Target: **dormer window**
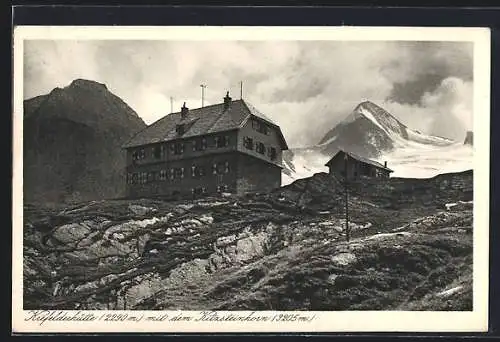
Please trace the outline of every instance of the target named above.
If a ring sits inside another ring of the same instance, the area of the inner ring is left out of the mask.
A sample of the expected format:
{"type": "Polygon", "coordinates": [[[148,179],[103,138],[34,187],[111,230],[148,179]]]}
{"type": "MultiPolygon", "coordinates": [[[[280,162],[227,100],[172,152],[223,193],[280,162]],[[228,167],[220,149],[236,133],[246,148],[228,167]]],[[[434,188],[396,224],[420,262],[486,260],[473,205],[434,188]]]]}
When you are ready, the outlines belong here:
{"type": "Polygon", "coordinates": [[[252,125],[253,129],[263,134],[268,135],[269,133],[268,126],[264,123],[257,120],[252,120],[252,125]]]}
{"type": "Polygon", "coordinates": [[[177,124],[176,127],[176,133],[179,135],[183,135],[185,132],[185,125],[183,124],[177,124]]]}

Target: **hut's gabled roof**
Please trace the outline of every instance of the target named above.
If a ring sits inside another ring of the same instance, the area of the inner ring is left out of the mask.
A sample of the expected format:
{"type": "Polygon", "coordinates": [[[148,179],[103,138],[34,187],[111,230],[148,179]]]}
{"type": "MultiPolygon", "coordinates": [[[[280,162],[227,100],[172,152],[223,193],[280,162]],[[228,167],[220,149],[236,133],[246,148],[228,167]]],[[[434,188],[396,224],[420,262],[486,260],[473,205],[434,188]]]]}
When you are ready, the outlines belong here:
{"type": "Polygon", "coordinates": [[[266,122],[277,130],[282,145],[282,149],[289,149],[280,128],[280,127],[244,100],[232,100],[226,110],[223,103],[217,104],[189,110],[185,118],[182,118],[180,112],[169,114],[163,117],[139,132],[122,147],[127,148],[134,147],[161,142],[165,142],[174,140],[233,130],[243,127],[250,118],[255,117],[266,122]],[[185,131],[181,136],[177,133],[176,128],[178,124],[184,124],[185,131]]]}
{"type": "Polygon", "coordinates": [[[343,150],[339,150],[325,165],[325,166],[329,166],[334,159],[341,154],[344,154],[349,156],[352,158],[364,163],[369,164],[378,168],[385,170],[389,172],[394,172],[393,170],[388,168],[382,164],[378,162],[362,156],[349,152],[343,150]]]}

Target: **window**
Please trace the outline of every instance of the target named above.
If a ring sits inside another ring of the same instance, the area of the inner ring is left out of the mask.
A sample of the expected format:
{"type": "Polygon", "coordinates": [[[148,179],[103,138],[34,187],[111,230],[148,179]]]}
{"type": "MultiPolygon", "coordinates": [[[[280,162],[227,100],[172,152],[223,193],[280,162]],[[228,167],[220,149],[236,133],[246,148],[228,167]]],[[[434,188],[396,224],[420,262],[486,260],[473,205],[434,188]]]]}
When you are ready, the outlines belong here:
{"type": "Polygon", "coordinates": [[[257,142],[256,145],[256,151],[261,154],[264,154],[265,152],[265,147],[263,143],[261,142],[257,142]]]}
{"type": "Polygon", "coordinates": [[[244,145],[247,149],[252,150],[253,150],[254,146],[253,141],[253,139],[249,137],[244,137],[244,145]]]}
{"type": "Polygon", "coordinates": [[[191,190],[193,195],[199,195],[206,194],[206,188],[204,187],[195,187],[197,188],[192,188],[191,190]]]}
{"type": "Polygon", "coordinates": [[[205,175],[205,170],[203,166],[200,166],[192,165],[191,169],[191,173],[193,178],[201,177],[205,175]]]}
{"type": "Polygon", "coordinates": [[[227,192],[228,190],[228,186],[226,185],[218,185],[216,189],[217,192],[219,193],[223,192],[227,192]]]}
{"type": "Polygon", "coordinates": [[[268,155],[270,159],[274,161],[277,157],[277,153],[276,148],[273,147],[269,147],[268,150],[268,155]]]}
{"type": "Polygon", "coordinates": [[[144,149],[140,149],[138,150],[133,152],[132,156],[133,160],[140,160],[145,159],[146,154],[144,149]]]}
{"type": "Polygon", "coordinates": [[[162,181],[166,181],[167,177],[167,171],[165,170],[160,170],[159,176],[159,180],[162,181]]]}
{"type": "Polygon", "coordinates": [[[178,179],[183,179],[184,177],[184,168],[174,168],[170,170],[170,178],[171,180],[178,179]]]}
{"type": "Polygon", "coordinates": [[[268,135],[269,132],[268,127],[265,123],[256,120],[252,120],[252,127],[257,131],[263,134],[268,135]]]}
{"type": "Polygon", "coordinates": [[[171,145],[171,150],[173,154],[178,155],[182,154],[184,151],[184,144],[179,142],[180,143],[175,143],[171,145]]]}
{"type": "Polygon", "coordinates": [[[155,159],[159,159],[162,158],[162,146],[157,146],[159,145],[152,147],[152,153],[155,159]]]}
{"type": "Polygon", "coordinates": [[[212,166],[212,173],[215,174],[229,173],[230,171],[230,163],[227,161],[226,161],[222,163],[214,163],[212,166]]]}
{"type": "Polygon", "coordinates": [[[139,183],[142,184],[146,184],[148,180],[148,173],[146,172],[141,172],[139,175],[139,183]]]}
{"type": "Polygon", "coordinates": [[[220,136],[222,137],[217,136],[215,137],[214,138],[215,146],[218,148],[226,147],[229,146],[229,136],[220,136]]]}
{"type": "Polygon", "coordinates": [[[155,176],[155,172],[149,172],[147,175],[147,182],[154,182],[156,177],[155,176]]]}
{"type": "Polygon", "coordinates": [[[193,146],[193,151],[201,151],[206,149],[207,147],[207,142],[206,138],[200,138],[202,139],[197,139],[192,142],[193,146]]]}
{"type": "Polygon", "coordinates": [[[179,135],[181,135],[185,133],[185,128],[184,124],[177,124],[176,127],[176,133],[179,135]]]}

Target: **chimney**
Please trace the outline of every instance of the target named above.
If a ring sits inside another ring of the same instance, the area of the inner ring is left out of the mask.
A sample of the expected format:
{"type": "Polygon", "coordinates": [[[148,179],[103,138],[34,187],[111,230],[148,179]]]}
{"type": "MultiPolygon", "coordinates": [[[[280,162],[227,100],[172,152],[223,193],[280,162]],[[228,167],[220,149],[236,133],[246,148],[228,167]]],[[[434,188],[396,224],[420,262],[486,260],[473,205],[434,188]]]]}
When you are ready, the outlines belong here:
{"type": "Polygon", "coordinates": [[[387,161],[384,161],[384,167],[387,168],[387,161]]]}
{"type": "Polygon", "coordinates": [[[186,106],[186,102],[184,102],[183,106],[181,108],[181,118],[184,119],[187,115],[189,110],[186,106]]]}
{"type": "Polygon", "coordinates": [[[229,95],[229,91],[227,91],[226,96],[224,98],[224,110],[227,110],[229,107],[231,103],[232,99],[229,95]]]}

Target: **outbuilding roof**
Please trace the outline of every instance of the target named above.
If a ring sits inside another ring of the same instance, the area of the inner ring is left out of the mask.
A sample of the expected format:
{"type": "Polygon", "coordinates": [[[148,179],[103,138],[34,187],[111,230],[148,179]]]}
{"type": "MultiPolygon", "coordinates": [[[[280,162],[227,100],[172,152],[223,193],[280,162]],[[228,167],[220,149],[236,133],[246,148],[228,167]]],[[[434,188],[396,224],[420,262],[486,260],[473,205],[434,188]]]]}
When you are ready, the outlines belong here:
{"type": "Polygon", "coordinates": [[[378,168],[383,169],[389,172],[394,172],[393,170],[388,168],[382,164],[378,162],[362,156],[355,154],[354,153],[342,150],[340,150],[324,165],[326,166],[330,165],[331,162],[340,154],[345,154],[351,157],[352,158],[364,163],[369,164],[378,168]]]}

